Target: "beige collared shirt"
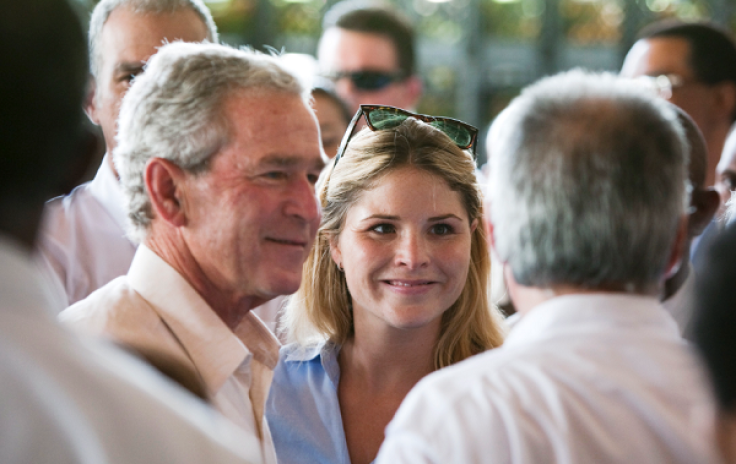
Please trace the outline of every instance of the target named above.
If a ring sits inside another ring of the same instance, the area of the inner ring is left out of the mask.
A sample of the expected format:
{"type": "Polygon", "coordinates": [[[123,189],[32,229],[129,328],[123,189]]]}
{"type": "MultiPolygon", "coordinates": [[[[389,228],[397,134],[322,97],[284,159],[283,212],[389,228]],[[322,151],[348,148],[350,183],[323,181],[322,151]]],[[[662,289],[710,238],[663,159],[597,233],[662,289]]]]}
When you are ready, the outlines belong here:
{"type": "Polygon", "coordinates": [[[249,312],[233,333],[187,281],[166,262],[142,244],[137,251],[127,275],[119,277],[61,313],[60,320],[77,331],[106,336],[137,349],[167,354],[198,373],[217,409],[248,433],[257,436],[262,443],[265,462],[276,462],[268,427],[262,419],[265,400],[278,357],[279,342],[258,317],[249,312]]]}

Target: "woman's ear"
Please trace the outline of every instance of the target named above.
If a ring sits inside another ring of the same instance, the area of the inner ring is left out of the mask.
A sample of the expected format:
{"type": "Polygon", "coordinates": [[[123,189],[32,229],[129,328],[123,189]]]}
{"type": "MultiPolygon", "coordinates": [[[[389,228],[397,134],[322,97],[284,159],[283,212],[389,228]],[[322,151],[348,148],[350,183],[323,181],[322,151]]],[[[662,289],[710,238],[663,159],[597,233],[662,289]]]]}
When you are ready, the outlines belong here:
{"type": "Polygon", "coordinates": [[[478,218],[474,219],[470,225],[470,234],[472,235],[475,231],[478,225],[478,218]]]}
{"type": "Polygon", "coordinates": [[[336,265],[342,270],[343,268],[341,251],[339,245],[339,235],[329,234],[329,240],[330,250],[331,256],[336,265]]]}

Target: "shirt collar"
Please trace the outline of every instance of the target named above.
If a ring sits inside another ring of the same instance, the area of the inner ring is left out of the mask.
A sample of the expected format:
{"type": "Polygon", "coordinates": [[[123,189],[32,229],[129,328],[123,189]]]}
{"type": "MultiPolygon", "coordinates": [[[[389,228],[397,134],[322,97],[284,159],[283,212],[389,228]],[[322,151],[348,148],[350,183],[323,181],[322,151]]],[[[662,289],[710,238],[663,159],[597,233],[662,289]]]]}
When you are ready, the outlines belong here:
{"type": "Polygon", "coordinates": [[[338,384],[340,375],[339,366],[337,359],[341,346],[331,341],[322,341],[309,344],[305,346],[294,345],[284,348],[290,351],[285,357],[285,362],[310,362],[315,361],[319,358],[324,370],[335,386],[338,384]]]}
{"type": "Polygon", "coordinates": [[[664,309],[655,297],[615,293],[596,293],[567,295],[555,297],[533,308],[518,321],[504,343],[504,347],[522,346],[565,335],[575,331],[582,333],[594,333],[600,330],[624,329],[649,330],[679,339],[679,331],[675,322],[664,309]]]}
{"type": "Polygon", "coordinates": [[[241,341],[226,325],[189,283],[170,265],[144,245],[140,245],[135,255],[128,274],[128,282],[151,306],[167,325],[181,344],[201,376],[210,392],[215,393],[220,390],[224,383],[251,354],[247,347],[241,341]]]}
{"type": "Polygon", "coordinates": [[[125,197],[119,181],[116,177],[110,165],[109,158],[110,154],[108,153],[104,157],[100,166],[94,178],[89,184],[89,188],[92,195],[95,198],[103,205],[117,225],[123,230],[128,230],[129,222],[125,197]]]}

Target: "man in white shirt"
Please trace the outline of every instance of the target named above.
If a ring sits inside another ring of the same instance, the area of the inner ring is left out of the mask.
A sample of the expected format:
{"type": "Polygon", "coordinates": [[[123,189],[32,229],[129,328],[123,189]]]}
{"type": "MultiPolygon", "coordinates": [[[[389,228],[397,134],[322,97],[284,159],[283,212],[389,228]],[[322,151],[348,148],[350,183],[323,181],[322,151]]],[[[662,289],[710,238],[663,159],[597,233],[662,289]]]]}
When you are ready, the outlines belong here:
{"type": "Polygon", "coordinates": [[[66,0],[28,0],[5,3],[0,20],[0,58],[6,68],[0,75],[0,135],[4,143],[0,165],[0,392],[0,462],[7,464],[82,463],[86,464],[131,463],[261,463],[258,441],[242,434],[212,409],[160,376],[156,371],[111,346],[82,342],[57,324],[51,312],[59,312],[31,257],[44,200],[74,183],[88,153],[90,136],[83,133],[81,107],[87,75],[86,44],[78,19],[66,0]]]}
{"type": "Polygon", "coordinates": [[[69,195],[53,199],[47,204],[38,247],[41,257],[53,276],[58,277],[59,289],[67,298],[65,306],[79,301],[114,278],[126,274],[137,247],[125,236],[128,220],[124,201],[112,155],[116,144],[117,120],[121,102],[133,78],[142,72],[145,63],[164,42],[178,40],[198,42],[205,40],[217,43],[218,37],[216,27],[209,11],[201,0],[102,0],[96,6],[91,17],[89,33],[90,55],[90,89],[85,109],[90,119],[102,128],[106,149],[106,155],[94,179],[78,187],[69,195]]]}
{"type": "Polygon", "coordinates": [[[159,349],[199,373],[216,407],[247,432],[261,439],[268,462],[274,462],[269,432],[262,419],[264,402],[278,355],[278,341],[251,309],[277,296],[294,293],[301,283],[301,268],[315,236],[320,217],[314,187],[324,165],[316,118],[309,105],[310,93],[295,76],[286,71],[279,58],[218,45],[176,42],[162,47],[128,91],[121,107],[117,145],[114,155],[133,228],[131,235],[141,242],[127,275],[117,278],[60,314],[61,320],[80,332],[102,334],[144,351],[159,349]]]}
{"type": "Polygon", "coordinates": [[[631,83],[610,75],[573,71],[540,81],[526,90],[497,118],[491,129],[490,230],[496,252],[504,265],[511,296],[522,317],[501,347],[428,376],[411,391],[388,428],[376,463],[633,463],[716,463],[712,425],[712,398],[697,361],[679,335],[676,324],[657,301],[662,281],[679,259],[687,232],[687,153],[684,133],[671,106],[631,83]]]}

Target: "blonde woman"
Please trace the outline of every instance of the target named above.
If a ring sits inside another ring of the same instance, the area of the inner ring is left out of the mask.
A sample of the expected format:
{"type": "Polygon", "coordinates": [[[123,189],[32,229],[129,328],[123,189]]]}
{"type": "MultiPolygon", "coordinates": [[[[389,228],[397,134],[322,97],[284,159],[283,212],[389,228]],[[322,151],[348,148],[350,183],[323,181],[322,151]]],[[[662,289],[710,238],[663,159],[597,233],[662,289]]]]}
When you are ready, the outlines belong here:
{"type": "Polygon", "coordinates": [[[383,431],[408,391],[426,374],[502,344],[501,318],[488,303],[489,253],[482,221],[482,199],[474,174],[474,161],[471,152],[478,130],[460,121],[415,114],[391,107],[363,105],[350,124],[329,174],[323,181],[319,196],[324,211],[317,240],[304,267],[303,284],[286,309],[286,328],[293,343],[283,348],[267,403],[266,414],[280,463],[312,462],[342,464],[368,464],[374,459],[383,439],[383,431]],[[352,130],[363,116],[368,126],[352,138],[352,130]]]}

